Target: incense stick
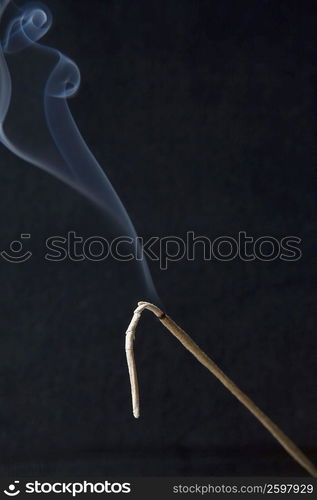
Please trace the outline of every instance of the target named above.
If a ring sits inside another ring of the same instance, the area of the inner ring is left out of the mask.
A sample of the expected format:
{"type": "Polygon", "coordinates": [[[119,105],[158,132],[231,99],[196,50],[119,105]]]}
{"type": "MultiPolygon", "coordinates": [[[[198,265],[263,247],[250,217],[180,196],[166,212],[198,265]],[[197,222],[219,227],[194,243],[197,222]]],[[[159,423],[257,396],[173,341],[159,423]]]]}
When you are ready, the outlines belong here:
{"type": "Polygon", "coordinates": [[[148,302],[139,302],[126,332],[126,340],[125,345],[131,388],[133,414],[136,419],[140,414],[139,388],[134,353],[134,344],[136,329],[142,313],[145,309],[150,310],[161,322],[167,329],[171,333],[175,336],[188,351],[220,381],[257,419],[261,423],[289,454],[296,461],[314,477],[317,477],[317,468],[289,437],[288,438],[280,428],[242,391],[192,339],[192,338],[158,307],[148,302]]]}

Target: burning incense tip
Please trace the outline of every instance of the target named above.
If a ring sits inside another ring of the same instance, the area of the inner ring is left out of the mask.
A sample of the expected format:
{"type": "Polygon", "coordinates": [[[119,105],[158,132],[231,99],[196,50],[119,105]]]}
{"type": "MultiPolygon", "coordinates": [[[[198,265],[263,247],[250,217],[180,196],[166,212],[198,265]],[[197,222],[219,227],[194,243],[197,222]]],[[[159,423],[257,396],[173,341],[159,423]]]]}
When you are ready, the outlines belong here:
{"type": "Polygon", "coordinates": [[[287,437],[281,429],[261,410],[256,405],[228,376],[224,374],[218,366],[192,339],[189,335],[158,307],[148,302],[141,301],[135,310],[131,321],[126,332],[125,347],[131,387],[132,402],[133,414],[135,418],[139,418],[140,412],[139,391],[137,373],[133,347],[135,336],[137,326],[142,313],[146,309],[150,310],[161,322],[197,360],[211,372],[254,416],[269,432],[273,436],[292,458],[296,461],[314,477],[317,477],[317,468],[297,446],[291,439],[287,437]]]}

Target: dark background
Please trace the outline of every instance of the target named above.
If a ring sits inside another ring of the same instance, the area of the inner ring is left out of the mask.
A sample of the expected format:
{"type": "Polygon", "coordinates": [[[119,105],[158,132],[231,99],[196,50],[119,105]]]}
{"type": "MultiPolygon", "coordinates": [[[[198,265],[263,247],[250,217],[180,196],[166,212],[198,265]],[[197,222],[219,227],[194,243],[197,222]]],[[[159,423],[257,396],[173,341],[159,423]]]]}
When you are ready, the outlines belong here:
{"type": "MultiPolygon", "coordinates": [[[[82,76],[81,91],[69,104],[82,134],[118,192],[141,236],[182,236],[189,230],[214,238],[221,235],[235,236],[243,230],[252,236],[300,236],[303,258],[297,262],[204,262],[201,255],[193,262],[172,263],[165,272],[155,263],[150,266],[163,306],[280,427],[317,461],[316,394],[316,203],[317,115],[316,111],[317,67],[316,60],[317,14],[314,2],[287,1],[135,0],[46,0],[54,15],[54,25],[42,42],[61,50],[79,64],[82,76]]],[[[146,296],[131,269],[108,262],[50,263],[44,261],[44,239],[52,234],[63,235],[70,229],[87,236],[107,233],[105,218],[87,200],[51,176],[25,163],[1,146],[0,167],[0,192],[1,251],[23,232],[31,233],[32,260],[19,266],[1,260],[1,292],[0,425],[1,473],[37,474],[226,475],[299,475],[304,473],[245,409],[162,328],[149,312],[144,314],[138,333],[137,352],[141,389],[142,417],[137,421],[131,415],[129,385],[124,352],[124,333],[136,302],[146,296]]]]}

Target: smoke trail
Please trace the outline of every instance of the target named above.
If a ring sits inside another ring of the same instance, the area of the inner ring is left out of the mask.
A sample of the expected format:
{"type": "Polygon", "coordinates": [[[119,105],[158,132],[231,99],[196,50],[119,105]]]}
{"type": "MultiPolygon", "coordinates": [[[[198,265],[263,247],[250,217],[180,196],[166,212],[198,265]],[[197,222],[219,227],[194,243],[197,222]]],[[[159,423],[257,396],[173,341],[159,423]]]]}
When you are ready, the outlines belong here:
{"type": "MultiPolygon", "coordinates": [[[[76,189],[100,207],[121,234],[136,238],[136,231],[121,201],[104,172],[85,143],[69,110],[67,99],[76,93],[80,84],[80,72],[75,63],[57,50],[38,43],[51,27],[52,17],[47,7],[39,3],[30,3],[20,8],[8,0],[0,0],[1,23],[5,25],[0,50],[0,139],[6,147],[21,158],[47,171],[66,183],[76,189]],[[27,65],[28,73],[22,78],[20,73],[20,68],[27,65]]],[[[146,261],[142,259],[141,266],[149,294],[155,297],[156,293],[146,261]]],[[[134,252],[140,252],[136,242],[134,252]]]]}

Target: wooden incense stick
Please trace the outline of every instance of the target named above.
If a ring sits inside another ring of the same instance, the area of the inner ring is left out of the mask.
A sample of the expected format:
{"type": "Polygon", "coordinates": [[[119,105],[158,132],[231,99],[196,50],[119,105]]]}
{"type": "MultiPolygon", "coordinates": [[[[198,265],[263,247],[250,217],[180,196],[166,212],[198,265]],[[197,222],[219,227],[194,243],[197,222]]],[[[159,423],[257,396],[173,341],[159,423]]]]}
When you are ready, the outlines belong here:
{"type": "Polygon", "coordinates": [[[131,386],[133,414],[135,418],[139,418],[140,412],[138,381],[133,346],[137,326],[142,313],[145,309],[150,310],[173,335],[180,341],[182,345],[224,385],[258,420],[271,434],[289,454],[296,461],[314,477],[317,477],[317,468],[296,445],[267,415],[263,413],[247,395],[243,392],[238,387],[197,344],[193,341],[191,337],[158,307],[148,302],[139,302],[126,332],[126,340],[125,347],[131,386]]]}

